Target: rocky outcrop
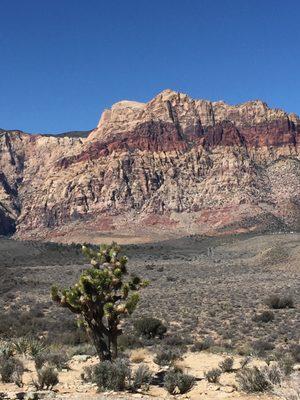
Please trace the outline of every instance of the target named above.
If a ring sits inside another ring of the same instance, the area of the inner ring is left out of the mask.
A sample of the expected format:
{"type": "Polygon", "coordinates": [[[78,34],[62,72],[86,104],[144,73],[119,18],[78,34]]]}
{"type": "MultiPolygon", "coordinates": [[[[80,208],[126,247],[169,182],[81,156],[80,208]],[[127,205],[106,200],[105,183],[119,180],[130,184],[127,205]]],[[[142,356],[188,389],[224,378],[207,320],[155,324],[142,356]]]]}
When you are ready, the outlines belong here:
{"type": "Polygon", "coordinates": [[[0,132],[0,234],[8,234],[16,231],[16,235],[23,237],[82,238],[91,238],[104,233],[108,234],[142,236],[149,239],[194,233],[210,233],[262,229],[295,229],[299,228],[300,160],[299,155],[300,119],[295,115],[271,109],[262,101],[254,101],[232,107],[224,102],[211,102],[204,100],[194,100],[184,94],[166,90],[147,103],[124,101],[117,103],[109,110],[104,111],[98,125],[87,138],[73,137],[51,137],[24,134],[18,131],[0,132]]]}

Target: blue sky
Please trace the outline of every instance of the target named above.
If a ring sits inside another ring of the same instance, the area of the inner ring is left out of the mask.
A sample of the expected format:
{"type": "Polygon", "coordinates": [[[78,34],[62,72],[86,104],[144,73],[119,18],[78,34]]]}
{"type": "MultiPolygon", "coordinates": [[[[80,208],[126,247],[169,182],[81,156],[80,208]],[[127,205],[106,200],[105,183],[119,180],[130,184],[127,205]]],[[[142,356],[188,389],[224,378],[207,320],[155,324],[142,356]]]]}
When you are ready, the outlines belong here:
{"type": "Polygon", "coordinates": [[[30,132],[56,132],[90,129],[96,125],[103,109],[122,99],[147,101],[164,89],[169,88],[187,93],[193,97],[227,101],[232,104],[258,98],[267,102],[270,106],[282,108],[300,114],[300,1],[294,0],[148,0],[0,0],[0,127],[8,129],[19,129],[30,132]]]}

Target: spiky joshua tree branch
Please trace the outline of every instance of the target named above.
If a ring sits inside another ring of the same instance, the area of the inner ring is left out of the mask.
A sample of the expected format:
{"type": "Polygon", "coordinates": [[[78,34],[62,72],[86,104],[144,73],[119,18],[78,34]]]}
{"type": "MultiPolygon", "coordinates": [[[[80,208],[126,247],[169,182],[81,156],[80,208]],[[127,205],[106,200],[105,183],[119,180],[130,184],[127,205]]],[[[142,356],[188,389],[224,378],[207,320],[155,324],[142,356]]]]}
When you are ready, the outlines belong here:
{"type": "Polygon", "coordinates": [[[79,321],[84,325],[92,341],[96,348],[97,353],[101,361],[115,359],[117,356],[117,338],[123,331],[119,328],[121,317],[132,314],[139,300],[139,296],[138,291],[149,283],[141,280],[138,276],[128,276],[126,267],[127,261],[127,256],[120,256],[121,247],[114,243],[110,245],[101,245],[99,250],[95,251],[86,246],[82,247],[83,254],[90,260],[91,267],[84,271],[76,284],[68,289],[59,290],[56,286],[52,287],[52,299],[61,306],[67,308],[78,316],[79,321]]]}

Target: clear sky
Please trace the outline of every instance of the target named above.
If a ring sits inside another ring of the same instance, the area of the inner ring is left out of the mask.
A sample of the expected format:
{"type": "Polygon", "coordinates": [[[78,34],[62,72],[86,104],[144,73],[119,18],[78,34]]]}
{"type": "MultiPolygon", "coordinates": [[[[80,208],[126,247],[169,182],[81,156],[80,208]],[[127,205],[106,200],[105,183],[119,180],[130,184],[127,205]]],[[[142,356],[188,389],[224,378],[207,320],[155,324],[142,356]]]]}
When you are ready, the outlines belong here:
{"type": "Polygon", "coordinates": [[[300,114],[300,0],[86,0],[0,0],[0,128],[19,129],[29,132],[56,132],[91,129],[96,126],[102,110],[123,99],[147,101],[164,89],[169,88],[187,93],[193,97],[214,100],[224,100],[232,104],[258,98],[266,101],[269,105],[300,114]]]}

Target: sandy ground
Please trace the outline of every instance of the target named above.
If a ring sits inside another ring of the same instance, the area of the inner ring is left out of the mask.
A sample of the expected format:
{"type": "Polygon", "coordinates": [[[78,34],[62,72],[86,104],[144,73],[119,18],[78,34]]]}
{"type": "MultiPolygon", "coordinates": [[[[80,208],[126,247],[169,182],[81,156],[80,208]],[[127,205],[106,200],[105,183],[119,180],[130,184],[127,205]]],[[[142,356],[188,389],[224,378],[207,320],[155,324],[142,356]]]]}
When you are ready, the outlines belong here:
{"type": "MultiPolygon", "coordinates": [[[[83,362],[79,362],[76,357],[69,362],[70,370],[64,370],[59,373],[59,383],[56,387],[53,392],[45,392],[44,395],[61,399],[91,399],[89,400],[111,399],[115,400],[120,399],[170,399],[174,398],[195,400],[239,399],[252,400],[256,399],[267,400],[272,400],[278,398],[270,395],[249,395],[238,392],[236,388],[235,373],[223,373],[218,384],[208,383],[204,376],[205,372],[213,368],[217,368],[219,363],[224,359],[224,356],[205,352],[187,353],[183,360],[178,362],[183,371],[196,377],[197,381],[193,389],[186,394],[173,396],[168,394],[164,388],[151,385],[149,391],[142,393],[119,393],[107,392],[98,394],[95,385],[82,382],[81,375],[84,367],[96,364],[97,360],[94,356],[83,362]]],[[[36,379],[34,364],[32,360],[22,359],[27,369],[23,377],[24,387],[20,388],[13,384],[0,384],[0,392],[9,393],[12,397],[13,393],[35,391],[31,381],[36,379]]],[[[161,368],[153,362],[153,358],[149,352],[143,350],[145,356],[143,363],[148,365],[154,373],[158,372],[161,368]]],[[[235,369],[239,368],[241,358],[236,356],[233,368],[235,369]]],[[[263,362],[255,359],[249,365],[259,365],[263,362]]],[[[140,364],[132,363],[133,370],[140,364]]]]}

